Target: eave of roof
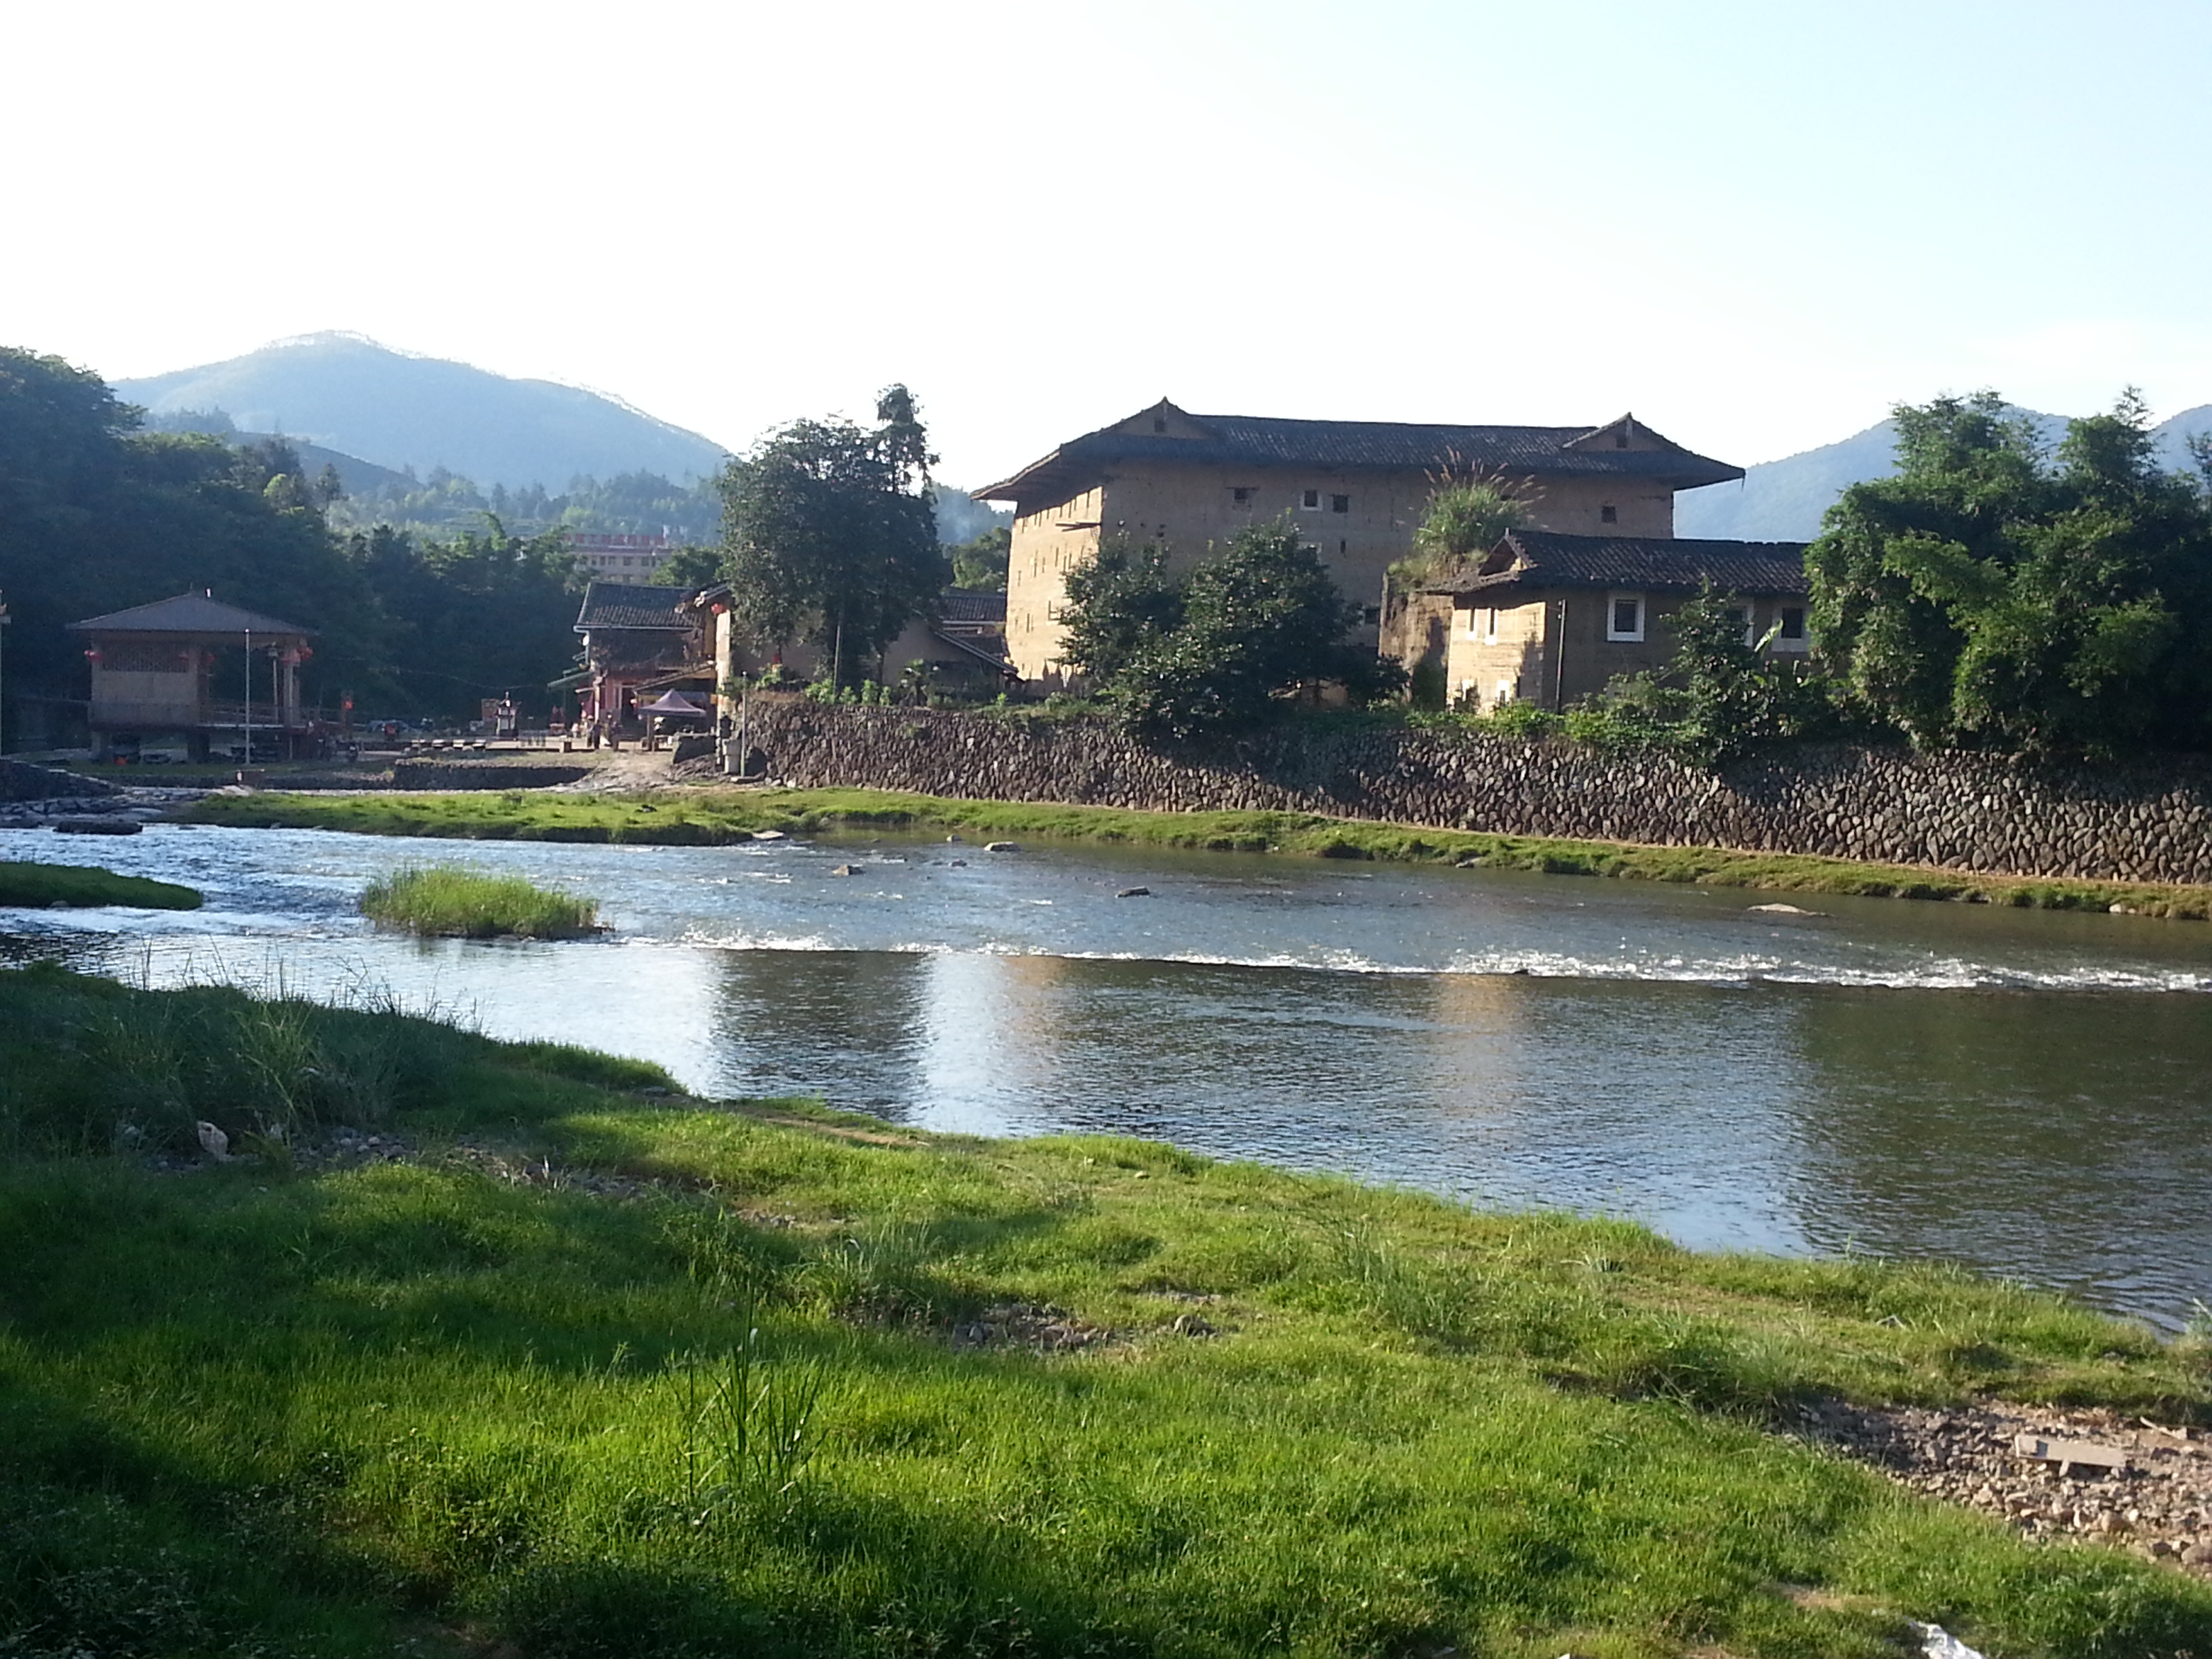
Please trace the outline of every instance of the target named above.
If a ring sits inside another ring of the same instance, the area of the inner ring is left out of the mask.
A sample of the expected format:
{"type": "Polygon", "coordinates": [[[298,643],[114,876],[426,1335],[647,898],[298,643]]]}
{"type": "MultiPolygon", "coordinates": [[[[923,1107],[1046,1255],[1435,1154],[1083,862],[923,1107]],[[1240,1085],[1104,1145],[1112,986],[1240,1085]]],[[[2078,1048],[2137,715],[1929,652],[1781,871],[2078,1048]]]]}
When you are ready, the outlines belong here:
{"type": "Polygon", "coordinates": [[[1640,430],[1668,447],[1662,449],[1582,447],[1583,441],[1607,428],[1601,426],[1546,427],[1288,420],[1271,417],[1191,416],[1187,420],[1211,434],[1205,439],[1127,432],[1118,423],[1066,442],[1006,479],[970,492],[977,501],[1060,500],[1117,463],[1150,461],[1265,469],[1431,471],[1475,467],[1539,477],[1605,477],[1646,478],[1685,489],[1742,478],[1743,470],[1674,445],[1647,427],[1640,430]]]}
{"type": "Polygon", "coordinates": [[[1572,536],[1559,532],[1523,530],[1510,532],[1486,558],[1475,575],[1442,589],[1463,601],[1506,590],[1608,589],[1695,593],[1709,583],[1717,590],[1744,595],[1802,596],[1809,592],[1802,543],[1756,543],[1712,539],[1572,536]]]}
{"type": "Polygon", "coordinates": [[[690,631],[697,623],[683,611],[694,589],[595,581],[588,584],[573,632],[583,633],[593,629],[690,631]]]}
{"type": "Polygon", "coordinates": [[[313,637],[317,630],[214,599],[208,593],[189,592],[64,625],[67,630],[93,632],[138,632],[174,634],[240,635],[248,630],[273,636],[313,637]]]}

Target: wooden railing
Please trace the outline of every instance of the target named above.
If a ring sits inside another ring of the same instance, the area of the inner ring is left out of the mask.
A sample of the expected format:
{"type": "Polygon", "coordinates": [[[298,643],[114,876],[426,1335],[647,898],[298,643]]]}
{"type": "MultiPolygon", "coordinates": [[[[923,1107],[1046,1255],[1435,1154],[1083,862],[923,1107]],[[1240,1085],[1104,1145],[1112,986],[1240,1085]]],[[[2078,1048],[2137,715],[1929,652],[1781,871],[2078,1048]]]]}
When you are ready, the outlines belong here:
{"type": "MultiPolygon", "coordinates": [[[[89,721],[94,727],[110,730],[139,727],[155,730],[200,727],[242,727],[248,723],[248,707],[243,702],[208,702],[197,703],[94,698],[89,705],[89,721]]],[[[317,712],[296,708],[281,711],[275,704],[256,702],[251,706],[251,724],[256,728],[302,730],[314,723],[317,712]]]]}

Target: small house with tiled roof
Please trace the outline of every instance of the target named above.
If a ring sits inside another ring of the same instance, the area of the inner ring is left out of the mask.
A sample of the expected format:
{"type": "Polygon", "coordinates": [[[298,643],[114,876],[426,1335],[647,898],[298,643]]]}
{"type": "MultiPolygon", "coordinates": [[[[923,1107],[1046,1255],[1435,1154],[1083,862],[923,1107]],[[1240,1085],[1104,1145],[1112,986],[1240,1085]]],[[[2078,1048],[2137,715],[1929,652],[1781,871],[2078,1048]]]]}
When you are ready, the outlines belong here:
{"type": "Polygon", "coordinates": [[[582,641],[581,667],[556,684],[556,689],[573,689],[580,700],[578,725],[617,735],[637,735],[644,731],[641,708],[671,690],[711,691],[714,678],[708,617],[690,604],[695,589],[596,580],[587,586],[574,629],[582,641]]]}
{"type": "Polygon", "coordinates": [[[299,672],[316,630],[221,601],[203,589],[67,624],[68,630],[86,635],[90,676],[88,720],[97,757],[136,753],[149,738],[182,738],[191,760],[205,760],[217,745],[233,747],[242,759],[268,751],[289,757],[302,751],[317,726],[316,715],[302,704],[299,672]]]}
{"type": "Polygon", "coordinates": [[[1071,441],[973,497],[1014,506],[1005,638],[1011,659],[1026,681],[1050,684],[1063,677],[1058,614],[1070,573],[1116,533],[1195,556],[1252,524],[1288,516],[1318,551],[1345,597],[1362,608],[1366,643],[1382,643],[1387,569],[1408,554],[1439,473],[1501,474],[1525,488],[1537,524],[1545,529],[1590,536],[1672,537],[1675,492],[1743,477],[1741,469],[1689,451],[1628,415],[1604,425],[1572,427],[1426,424],[1193,415],[1164,400],[1121,422],[1071,441]]]}
{"type": "Polygon", "coordinates": [[[1455,703],[1486,709],[1519,701],[1558,711],[1603,688],[1613,677],[1665,668],[1675,648],[1665,618],[1685,601],[1710,587],[1737,602],[1747,641],[1779,657],[1802,656],[1808,648],[1804,544],[1646,537],[1579,536],[1525,528],[1507,533],[1492,550],[1443,587],[1451,620],[1442,659],[1449,693],[1455,703]]]}

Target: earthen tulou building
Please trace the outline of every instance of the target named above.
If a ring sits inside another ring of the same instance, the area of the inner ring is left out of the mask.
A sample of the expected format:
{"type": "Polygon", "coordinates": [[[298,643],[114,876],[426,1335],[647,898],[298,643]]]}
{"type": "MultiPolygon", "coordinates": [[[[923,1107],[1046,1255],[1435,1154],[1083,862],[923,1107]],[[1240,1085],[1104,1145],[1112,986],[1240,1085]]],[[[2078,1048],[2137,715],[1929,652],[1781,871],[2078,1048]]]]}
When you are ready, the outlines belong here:
{"type": "Polygon", "coordinates": [[[1671,652],[1662,618],[1708,582],[1741,600],[1749,635],[1780,653],[1804,648],[1802,545],[1682,540],[1673,536],[1676,493],[1743,477],[1741,469],[1687,450],[1628,416],[1595,427],[1413,424],[1194,415],[1165,400],[1125,420],[1071,441],[973,498],[1013,505],[1005,646],[1024,682],[1048,688],[1067,680],[1059,616],[1069,575],[1113,536],[1166,545],[1180,560],[1195,557],[1250,525],[1288,518],[1360,611],[1360,640],[1413,665],[1425,660],[1443,670],[1452,700],[1484,708],[1520,699],[1557,708],[1603,686],[1613,676],[1659,665],[1671,652]],[[1501,477],[1526,501],[1531,524],[1449,583],[1423,592],[1393,595],[1386,573],[1409,555],[1439,477],[1501,477]]]}

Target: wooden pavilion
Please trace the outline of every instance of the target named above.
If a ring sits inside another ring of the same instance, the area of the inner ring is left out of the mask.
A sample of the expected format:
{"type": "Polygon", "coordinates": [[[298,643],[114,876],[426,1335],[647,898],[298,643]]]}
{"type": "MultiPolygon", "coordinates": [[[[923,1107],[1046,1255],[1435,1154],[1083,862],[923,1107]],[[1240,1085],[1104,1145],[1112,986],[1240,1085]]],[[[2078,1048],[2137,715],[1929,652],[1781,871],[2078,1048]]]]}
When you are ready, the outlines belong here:
{"type": "Polygon", "coordinates": [[[300,702],[299,672],[316,630],[216,600],[207,589],[67,624],[69,630],[86,635],[92,678],[88,716],[97,757],[133,751],[146,737],[181,735],[193,760],[204,760],[218,742],[241,746],[251,761],[257,744],[272,748],[283,758],[298,755],[315,725],[300,702]],[[217,652],[242,647],[246,665],[233,685],[216,684],[217,652]]]}

